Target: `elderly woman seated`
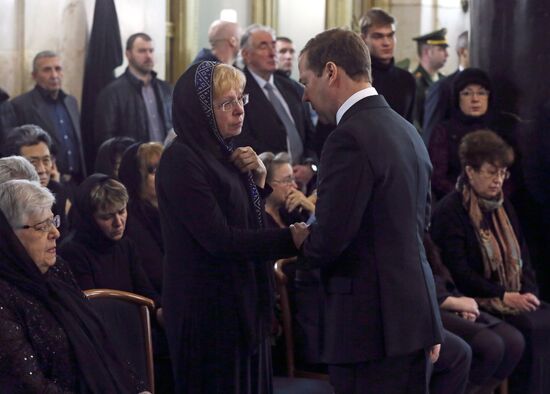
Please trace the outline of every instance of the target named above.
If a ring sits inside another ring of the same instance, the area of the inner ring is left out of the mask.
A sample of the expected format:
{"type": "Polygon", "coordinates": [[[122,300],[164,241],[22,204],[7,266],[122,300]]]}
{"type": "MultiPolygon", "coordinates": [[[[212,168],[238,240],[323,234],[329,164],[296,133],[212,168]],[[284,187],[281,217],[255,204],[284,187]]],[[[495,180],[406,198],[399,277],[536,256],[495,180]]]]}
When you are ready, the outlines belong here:
{"type": "Polygon", "coordinates": [[[161,294],[162,288],[164,248],[161,230],[158,202],[155,185],[155,177],[163,148],[162,144],[155,142],[137,143],[126,149],[121,161],[119,171],[119,179],[125,186],[129,194],[128,211],[128,218],[126,226],[126,234],[134,241],[141,259],[144,270],[157,292],[161,294]]]}
{"type": "Polygon", "coordinates": [[[81,291],[76,285],[67,264],[56,257],[56,241],[58,237],[59,217],[53,216],[51,208],[55,199],[49,190],[37,183],[24,180],[13,180],[0,184],[0,390],[4,393],[66,393],[70,392],[101,393],[136,393],[143,390],[142,386],[118,359],[105,331],[81,291]]]}
{"type": "Polygon", "coordinates": [[[310,216],[315,213],[315,204],[314,200],[305,196],[298,188],[294,177],[289,155],[285,152],[281,152],[276,155],[270,152],[264,152],[259,156],[266,168],[267,173],[266,182],[273,190],[266,200],[265,206],[265,210],[267,214],[267,227],[278,228],[285,228],[298,221],[307,221],[310,216]]]}
{"type": "Polygon", "coordinates": [[[550,312],[547,305],[540,302],[537,296],[538,290],[525,241],[513,208],[502,192],[503,185],[509,174],[507,169],[513,162],[513,150],[496,134],[488,130],[479,130],[466,135],[460,144],[459,151],[462,170],[456,190],[440,201],[433,214],[432,237],[440,249],[443,261],[448,267],[459,291],[466,296],[475,298],[480,309],[498,317],[518,329],[525,338],[526,345],[524,354],[510,380],[511,393],[546,393],[550,385],[550,374],[543,372],[550,364],[550,347],[548,340],[550,333],[550,312]]]}

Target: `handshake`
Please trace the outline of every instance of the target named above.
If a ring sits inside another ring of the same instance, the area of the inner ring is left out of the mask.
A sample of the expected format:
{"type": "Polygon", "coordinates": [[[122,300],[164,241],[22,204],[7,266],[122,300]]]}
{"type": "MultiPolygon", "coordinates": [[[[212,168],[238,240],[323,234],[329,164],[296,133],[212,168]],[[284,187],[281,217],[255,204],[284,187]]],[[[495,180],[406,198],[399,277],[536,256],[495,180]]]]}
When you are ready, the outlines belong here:
{"type": "Polygon", "coordinates": [[[297,249],[301,249],[300,248],[304,241],[306,239],[310,232],[309,230],[309,226],[302,222],[298,223],[295,223],[289,226],[289,227],[291,231],[293,241],[297,249]]]}

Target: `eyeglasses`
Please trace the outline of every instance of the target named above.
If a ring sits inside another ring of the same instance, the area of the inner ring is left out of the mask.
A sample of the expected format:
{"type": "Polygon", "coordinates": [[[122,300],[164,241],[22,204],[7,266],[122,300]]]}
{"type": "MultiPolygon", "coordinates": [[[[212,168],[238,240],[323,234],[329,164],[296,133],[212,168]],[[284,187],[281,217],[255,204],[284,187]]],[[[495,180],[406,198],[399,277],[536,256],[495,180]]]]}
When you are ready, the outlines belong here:
{"type": "Polygon", "coordinates": [[[493,179],[497,177],[506,180],[510,177],[510,172],[505,168],[500,168],[502,169],[494,170],[489,170],[481,169],[477,171],[485,178],[488,179],[493,179]]]}
{"type": "Polygon", "coordinates": [[[274,178],[271,182],[286,184],[291,184],[295,182],[296,181],[294,177],[290,176],[288,177],[286,177],[280,180],[275,180],[274,178]]]}
{"type": "Polygon", "coordinates": [[[476,96],[478,97],[485,98],[489,96],[489,91],[485,89],[480,89],[476,91],[475,91],[467,89],[461,91],[460,94],[461,97],[468,98],[476,96]]]}
{"type": "Polygon", "coordinates": [[[249,94],[245,94],[240,97],[236,99],[230,100],[229,100],[218,105],[216,107],[221,109],[224,112],[232,111],[238,104],[241,108],[248,104],[249,100],[249,94]]]}
{"type": "Polygon", "coordinates": [[[32,228],[36,231],[44,232],[47,233],[51,231],[53,227],[58,228],[59,228],[60,224],[60,217],[61,216],[57,215],[55,216],[47,219],[34,225],[24,225],[19,228],[24,229],[28,229],[32,228]]]}

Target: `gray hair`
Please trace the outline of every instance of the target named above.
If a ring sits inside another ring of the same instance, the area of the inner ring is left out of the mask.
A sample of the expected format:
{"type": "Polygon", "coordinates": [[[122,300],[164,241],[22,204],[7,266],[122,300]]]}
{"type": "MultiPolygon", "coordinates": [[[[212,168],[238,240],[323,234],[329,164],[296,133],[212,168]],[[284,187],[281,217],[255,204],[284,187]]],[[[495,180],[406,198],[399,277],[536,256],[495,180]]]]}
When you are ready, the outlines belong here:
{"type": "Polygon", "coordinates": [[[1,184],[10,180],[21,179],[32,181],[39,182],[39,177],[34,167],[28,160],[23,157],[14,155],[8,157],[0,158],[0,184],[1,184]]]}
{"type": "Polygon", "coordinates": [[[51,208],[55,200],[54,196],[49,190],[38,183],[26,180],[11,180],[4,183],[0,184],[0,209],[4,214],[11,227],[15,229],[25,224],[25,221],[30,217],[38,214],[42,214],[43,211],[51,208]]]}
{"type": "Polygon", "coordinates": [[[215,20],[211,25],[208,31],[208,39],[211,46],[214,47],[217,41],[226,40],[230,39],[231,37],[235,37],[238,41],[239,35],[239,26],[237,23],[219,20],[215,20]]]}
{"type": "Polygon", "coordinates": [[[59,57],[59,56],[56,52],[49,50],[44,50],[35,55],[32,65],[33,67],[33,72],[37,72],[38,70],[37,65],[38,61],[42,58],[48,58],[59,57]]]}
{"type": "Polygon", "coordinates": [[[42,142],[51,150],[52,148],[52,140],[49,134],[40,127],[33,124],[27,124],[12,129],[7,135],[5,139],[5,146],[3,149],[3,155],[20,155],[21,148],[25,146],[31,146],[36,145],[42,142]]]}
{"type": "Polygon", "coordinates": [[[259,24],[253,24],[247,27],[247,28],[241,37],[241,41],[240,43],[241,49],[250,47],[250,39],[253,33],[260,31],[270,33],[274,41],[276,38],[276,33],[274,29],[268,26],[263,25],[259,24]]]}

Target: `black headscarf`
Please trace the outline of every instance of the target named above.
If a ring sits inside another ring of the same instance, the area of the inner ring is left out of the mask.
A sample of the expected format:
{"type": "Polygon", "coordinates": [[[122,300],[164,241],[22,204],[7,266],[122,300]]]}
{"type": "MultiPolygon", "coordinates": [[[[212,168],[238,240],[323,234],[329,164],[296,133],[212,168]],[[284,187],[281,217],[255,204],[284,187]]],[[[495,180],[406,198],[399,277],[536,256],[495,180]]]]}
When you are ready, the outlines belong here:
{"type": "MultiPolygon", "coordinates": [[[[178,80],[175,87],[173,97],[173,106],[174,130],[178,138],[188,142],[191,149],[196,150],[207,150],[219,159],[226,159],[234,150],[231,139],[223,139],[216,123],[213,104],[213,82],[214,68],[221,63],[209,61],[204,61],[190,67],[178,80]],[[210,134],[203,131],[209,130],[210,134]]],[[[256,219],[259,226],[263,228],[263,211],[260,197],[250,171],[244,175],[250,200],[256,214],[256,219]]]]}
{"type": "Polygon", "coordinates": [[[142,182],[142,178],[140,170],[140,165],[137,154],[140,146],[144,143],[135,143],[126,149],[121,161],[119,171],[119,180],[123,183],[127,190],[129,195],[129,202],[128,206],[133,215],[139,215],[139,219],[145,222],[146,227],[152,230],[151,233],[158,245],[163,249],[163,244],[160,221],[160,216],[157,208],[141,198],[140,193],[142,182]]]}
{"type": "Polygon", "coordinates": [[[136,388],[132,387],[130,378],[124,365],[117,359],[115,350],[109,342],[107,334],[100,321],[79,289],[54,275],[45,275],[41,273],[11,228],[4,215],[0,210],[0,278],[23,291],[32,295],[46,306],[55,317],[65,332],[75,356],[80,374],[79,381],[81,393],[107,393],[111,394],[136,392],[136,388]]]}
{"type": "Polygon", "coordinates": [[[105,174],[113,177],[116,164],[116,158],[124,153],[125,149],[136,142],[133,138],[127,137],[113,137],[103,142],[100,146],[97,153],[94,167],[95,172],[105,174]]]}
{"type": "Polygon", "coordinates": [[[93,249],[102,251],[114,246],[116,242],[106,236],[97,224],[93,216],[95,212],[90,195],[93,188],[100,184],[104,183],[108,180],[113,178],[104,174],[96,173],[85,179],[78,187],[75,193],[73,209],[74,232],[70,239],[82,243],[93,249]]]}
{"type": "Polygon", "coordinates": [[[452,90],[453,94],[452,98],[453,102],[453,108],[451,112],[451,117],[464,124],[472,124],[479,123],[488,127],[493,120],[493,115],[494,111],[493,106],[492,88],[490,78],[483,70],[476,68],[467,68],[458,74],[454,81],[452,90]],[[460,108],[460,91],[461,91],[470,84],[476,84],[481,86],[489,92],[487,112],[483,115],[475,117],[464,114],[460,108]]]}

